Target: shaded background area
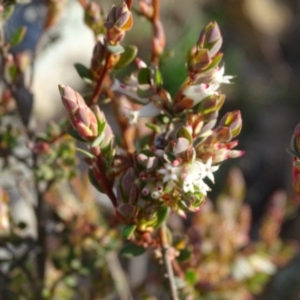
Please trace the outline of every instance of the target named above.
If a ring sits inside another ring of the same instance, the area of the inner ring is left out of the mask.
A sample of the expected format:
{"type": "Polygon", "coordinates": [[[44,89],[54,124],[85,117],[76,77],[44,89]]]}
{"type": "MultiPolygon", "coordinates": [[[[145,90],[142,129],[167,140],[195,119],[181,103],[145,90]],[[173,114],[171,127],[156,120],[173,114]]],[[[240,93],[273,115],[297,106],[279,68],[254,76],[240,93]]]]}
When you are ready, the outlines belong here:
{"type": "MultiPolygon", "coordinates": [[[[275,191],[283,189],[294,198],[291,188],[291,158],[286,152],[294,128],[300,120],[300,2],[296,0],[192,0],[185,1],[170,0],[161,0],[161,16],[165,29],[167,40],[166,50],[173,51],[173,57],[163,61],[161,68],[166,89],[173,95],[186,77],[184,60],[187,50],[195,43],[202,27],[212,19],[219,23],[224,39],[224,44],[222,48],[227,74],[236,75],[234,84],[221,88],[228,97],[220,114],[230,110],[241,110],[244,122],[239,148],[247,151],[242,158],[226,162],[216,176],[216,187],[212,194],[212,200],[223,184],[223,179],[232,165],[238,165],[242,170],[247,183],[246,201],[250,204],[254,215],[252,234],[254,239],[257,235],[257,229],[262,214],[269,199],[275,191]]],[[[82,10],[76,1],[69,1],[67,9],[58,26],[40,40],[43,49],[37,59],[34,86],[36,96],[35,113],[38,120],[42,125],[51,119],[58,117],[62,112],[60,100],[57,88],[58,83],[68,84],[75,88],[85,89],[73,68],[73,63],[80,62],[88,65],[94,43],[92,35],[82,22],[82,10]]],[[[149,24],[135,15],[133,20],[138,23],[126,38],[125,43],[135,43],[139,48],[139,57],[148,62],[150,58],[150,41],[151,29],[149,24]]],[[[283,278],[289,278],[298,293],[300,289],[300,263],[297,258],[294,265],[299,267],[292,272],[287,268],[288,275],[276,276],[273,287],[277,296],[269,294],[267,299],[296,299],[296,291],[286,290],[283,278]]],[[[30,49],[39,39],[39,18],[35,19],[34,15],[43,17],[43,8],[40,1],[35,1],[36,6],[26,16],[25,21],[34,24],[33,29],[37,38],[29,39],[23,47],[30,49]]],[[[285,226],[283,235],[288,238],[296,238],[300,241],[299,214],[285,226]]],[[[112,1],[99,1],[106,12],[112,1]]],[[[15,25],[13,19],[8,26],[8,33],[15,25]]],[[[24,12],[29,7],[23,6],[24,12]]],[[[19,17],[15,20],[21,21],[19,17]]]]}

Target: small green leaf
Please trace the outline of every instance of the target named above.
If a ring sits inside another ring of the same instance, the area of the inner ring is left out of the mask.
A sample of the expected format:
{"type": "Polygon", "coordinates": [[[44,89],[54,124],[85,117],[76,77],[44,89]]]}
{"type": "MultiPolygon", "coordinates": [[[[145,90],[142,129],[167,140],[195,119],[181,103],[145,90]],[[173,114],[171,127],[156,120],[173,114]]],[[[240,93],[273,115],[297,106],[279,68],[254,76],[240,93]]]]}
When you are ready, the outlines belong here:
{"type": "Polygon", "coordinates": [[[177,135],[178,139],[180,137],[186,138],[188,140],[189,144],[192,144],[193,140],[191,135],[189,131],[188,131],[186,127],[182,127],[178,130],[177,135]]]}
{"type": "Polygon", "coordinates": [[[141,68],[138,73],[138,80],[139,84],[151,84],[151,69],[149,68],[141,68]]]}
{"type": "Polygon", "coordinates": [[[218,55],[217,53],[213,60],[205,71],[210,70],[217,66],[220,62],[223,56],[223,54],[222,53],[218,53],[218,55]]]}
{"type": "Polygon", "coordinates": [[[120,252],[120,255],[127,258],[130,258],[141,255],[142,254],[146,251],[146,249],[142,247],[137,245],[130,242],[127,242],[123,247],[120,252]]]}
{"type": "Polygon", "coordinates": [[[159,228],[162,224],[167,218],[169,214],[170,210],[168,206],[160,206],[157,211],[157,221],[154,227],[155,229],[159,228]]]}
{"type": "Polygon", "coordinates": [[[99,192],[103,193],[103,191],[97,181],[95,177],[92,169],[91,168],[88,172],[88,176],[91,183],[99,192]]]}
{"type": "Polygon", "coordinates": [[[119,45],[107,45],[107,47],[106,47],[109,52],[116,55],[123,53],[125,50],[125,48],[123,46],[119,45]]]}
{"type": "Polygon", "coordinates": [[[179,256],[177,258],[178,261],[180,262],[189,261],[187,260],[191,259],[192,254],[191,253],[188,249],[182,249],[180,252],[179,256]]]}
{"type": "Polygon", "coordinates": [[[116,69],[122,68],[130,64],[135,58],[137,54],[138,50],[136,46],[125,46],[124,51],[125,52],[121,53],[120,58],[116,65],[113,67],[116,69]]]}
{"type": "Polygon", "coordinates": [[[123,228],[122,233],[123,238],[125,239],[129,239],[131,237],[135,230],[137,226],[134,224],[130,225],[127,225],[123,228]]]}
{"type": "Polygon", "coordinates": [[[95,159],[95,156],[91,153],[83,149],[79,148],[75,148],[77,151],[85,155],[89,158],[91,159],[95,159]]]}
{"type": "MultiPolygon", "coordinates": [[[[106,158],[105,163],[106,169],[110,169],[110,167],[114,158],[116,150],[115,152],[115,149],[110,149],[110,150],[107,154],[105,158],[106,158]]],[[[102,148],[101,151],[102,153],[102,148]]]]}
{"type": "Polygon", "coordinates": [[[188,283],[189,284],[193,286],[194,285],[197,283],[197,275],[195,271],[196,270],[191,269],[187,269],[185,273],[185,278],[188,283]]]}
{"type": "Polygon", "coordinates": [[[21,26],[23,27],[18,28],[12,35],[9,41],[9,43],[13,46],[15,46],[22,42],[22,41],[25,36],[27,29],[25,26],[21,26]]]}
{"type": "Polygon", "coordinates": [[[159,71],[157,67],[155,70],[155,82],[156,86],[161,87],[163,84],[162,75],[160,71],[159,71]]]}
{"type": "Polygon", "coordinates": [[[67,132],[70,136],[77,140],[81,142],[85,142],[83,143],[87,142],[79,135],[77,131],[73,129],[69,129],[67,132]]]}
{"type": "Polygon", "coordinates": [[[93,78],[89,69],[85,66],[79,63],[75,63],[74,66],[78,74],[85,82],[89,83],[93,82],[93,78]]]}
{"type": "Polygon", "coordinates": [[[161,133],[161,129],[160,126],[157,125],[153,123],[147,123],[146,126],[147,127],[156,133],[160,134],[161,133]]]}
{"type": "Polygon", "coordinates": [[[103,133],[104,133],[105,128],[106,126],[106,122],[104,121],[105,122],[101,121],[98,117],[97,119],[98,131],[99,135],[103,133]]]}
{"type": "Polygon", "coordinates": [[[95,147],[99,146],[102,142],[104,138],[104,133],[102,132],[98,137],[97,136],[93,142],[92,141],[91,147],[95,147]]]}

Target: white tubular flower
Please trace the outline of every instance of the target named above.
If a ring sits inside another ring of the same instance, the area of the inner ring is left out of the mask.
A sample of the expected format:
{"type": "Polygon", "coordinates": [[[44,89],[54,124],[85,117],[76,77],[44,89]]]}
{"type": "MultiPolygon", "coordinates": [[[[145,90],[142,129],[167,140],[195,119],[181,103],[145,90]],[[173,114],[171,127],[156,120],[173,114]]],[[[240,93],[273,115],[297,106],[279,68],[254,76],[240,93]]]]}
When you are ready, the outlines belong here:
{"type": "Polygon", "coordinates": [[[195,160],[188,166],[187,167],[185,172],[183,176],[182,175],[183,183],[183,191],[187,193],[187,192],[191,192],[194,193],[195,191],[195,187],[197,187],[200,192],[204,195],[207,195],[207,193],[210,189],[205,183],[203,180],[207,173],[206,170],[206,165],[201,162],[202,161],[196,160],[195,160]]]}
{"type": "Polygon", "coordinates": [[[136,58],[136,62],[139,69],[142,68],[147,68],[147,64],[145,62],[138,58],[136,58]]]}
{"type": "Polygon", "coordinates": [[[163,175],[163,179],[162,180],[163,182],[174,181],[178,181],[178,176],[180,175],[181,171],[181,167],[175,166],[174,166],[170,163],[165,163],[163,168],[157,171],[158,173],[163,175]]]}
{"type": "Polygon", "coordinates": [[[202,178],[207,177],[214,183],[214,179],[213,172],[217,171],[219,168],[219,166],[212,166],[212,157],[210,157],[207,161],[205,165],[204,166],[204,174],[203,172],[204,177],[202,178]]]}
{"type": "Polygon", "coordinates": [[[200,83],[202,84],[188,86],[183,92],[184,95],[188,98],[194,101],[194,105],[198,104],[199,103],[207,97],[214,94],[218,89],[220,85],[221,84],[215,83],[208,84],[204,83],[200,83]]]}
{"type": "Polygon", "coordinates": [[[159,109],[152,103],[152,102],[144,106],[139,110],[128,110],[125,114],[125,116],[128,120],[129,124],[136,124],[138,119],[143,118],[150,118],[159,115],[161,110],[159,109]]]}
{"type": "Polygon", "coordinates": [[[149,98],[143,98],[137,95],[137,87],[133,85],[134,86],[124,84],[119,81],[120,80],[114,79],[114,81],[111,87],[111,90],[115,92],[118,92],[127,96],[133,99],[134,99],[142,104],[146,104],[149,102],[149,98]]]}
{"type": "Polygon", "coordinates": [[[210,188],[202,179],[198,179],[195,183],[195,186],[197,186],[199,191],[200,192],[204,195],[206,196],[208,191],[212,190],[210,188]]]}
{"type": "Polygon", "coordinates": [[[213,74],[212,83],[217,84],[228,84],[232,83],[229,81],[235,76],[227,75],[224,76],[225,71],[225,67],[223,66],[220,68],[215,69],[213,74]]]}

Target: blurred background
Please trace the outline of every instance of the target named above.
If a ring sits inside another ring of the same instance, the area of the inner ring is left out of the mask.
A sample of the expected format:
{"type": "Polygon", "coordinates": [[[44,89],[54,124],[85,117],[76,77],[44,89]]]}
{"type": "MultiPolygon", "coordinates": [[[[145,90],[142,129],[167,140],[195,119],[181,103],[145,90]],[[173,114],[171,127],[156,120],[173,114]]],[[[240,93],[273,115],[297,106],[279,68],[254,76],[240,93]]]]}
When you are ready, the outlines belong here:
{"type": "MultiPolygon", "coordinates": [[[[234,84],[223,86],[222,90],[227,96],[221,115],[230,110],[241,110],[243,119],[243,127],[238,148],[246,151],[243,157],[225,163],[216,175],[216,186],[211,195],[212,200],[219,193],[229,169],[234,165],[241,169],[246,181],[247,188],[245,201],[250,204],[253,214],[251,236],[255,239],[258,233],[258,227],[267,204],[274,193],[282,190],[286,192],[290,201],[296,201],[291,186],[291,173],[292,159],[286,152],[294,128],[300,121],[300,0],[295,0],[161,0],[161,17],[165,30],[167,41],[166,50],[172,52],[172,56],[162,62],[161,68],[166,89],[173,95],[187,75],[184,64],[186,52],[196,41],[202,28],[210,21],[218,21],[224,40],[223,46],[225,70],[227,75],[235,75],[234,84]]],[[[39,42],[33,85],[35,96],[35,115],[42,128],[50,120],[59,118],[63,112],[57,86],[58,82],[85,91],[85,87],[73,68],[75,61],[89,66],[94,40],[91,32],[84,24],[82,7],[74,0],[69,0],[67,6],[57,26],[41,36],[43,20],[45,13],[43,2],[37,0],[28,5],[17,7],[14,17],[10,19],[6,30],[7,36],[23,22],[29,27],[27,36],[23,43],[13,50],[17,52],[23,50],[33,51],[39,42]]],[[[300,259],[296,258],[293,264],[276,277],[270,289],[262,299],[296,299],[300,288],[300,259]]],[[[138,57],[150,62],[150,47],[151,27],[147,21],[134,15],[135,27],[126,35],[125,44],[136,44],[139,48],[138,57]]],[[[283,238],[300,240],[300,219],[298,211],[283,227],[282,234],[283,238]]],[[[98,1],[106,12],[114,1],[98,1]]],[[[126,73],[119,73],[116,75],[122,77],[126,73]]],[[[130,66],[127,71],[135,70],[130,66]]]]}

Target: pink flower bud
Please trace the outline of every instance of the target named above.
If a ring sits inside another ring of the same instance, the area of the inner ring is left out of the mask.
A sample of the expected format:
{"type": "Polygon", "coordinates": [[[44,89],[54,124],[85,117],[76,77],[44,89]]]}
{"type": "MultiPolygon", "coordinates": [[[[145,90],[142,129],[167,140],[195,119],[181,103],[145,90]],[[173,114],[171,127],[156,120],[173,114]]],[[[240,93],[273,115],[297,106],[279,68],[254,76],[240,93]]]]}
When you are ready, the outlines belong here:
{"type": "Polygon", "coordinates": [[[228,113],[221,119],[220,123],[220,127],[229,127],[231,131],[232,137],[236,137],[240,132],[242,127],[242,122],[241,115],[240,111],[234,111],[228,113]]]}
{"type": "Polygon", "coordinates": [[[104,25],[107,29],[107,37],[109,42],[113,44],[119,42],[124,38],[125,32],[131,29],[133,22],[133,20],[132,15],[127,6],[125,2],[123,2],[123,3],[117,6],[112,7],[107,19],[104,24],[104,25]]]}
{"type": "Polygon", "coordinates": [[[59,85],[59,89],[62,99],[62,101],[67,111],[72,125],[78,132],[81,137],[86,140],[90,141],[96,138],[98,134],[98,124],[97,119],[95,115],[91,109],[87,106],[84,100],[81,95],[68,86],[59,85]]]}
{"type": "Polygon", "coordinates": [[[215,22],[210,22],[201,33],[198,42],[201,48],[204,48],[209,50],[210,57],[212,57],[220,50],[222,43],[222,38],[220,30],[218,24],[215,22]]]}

